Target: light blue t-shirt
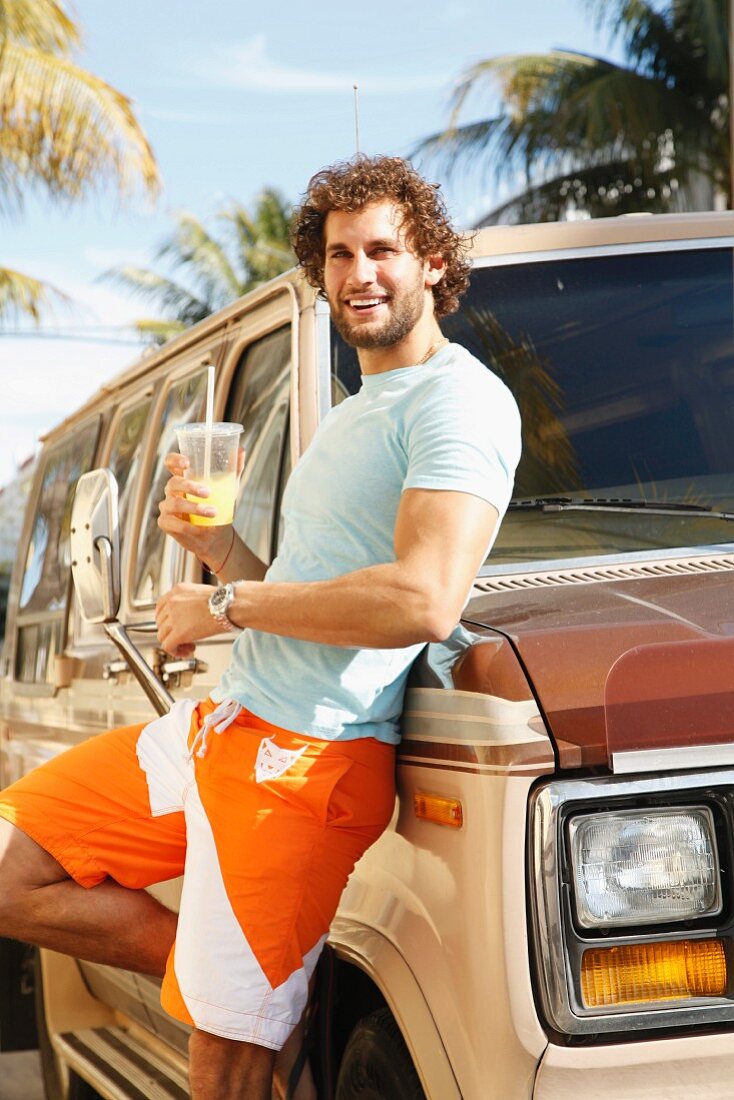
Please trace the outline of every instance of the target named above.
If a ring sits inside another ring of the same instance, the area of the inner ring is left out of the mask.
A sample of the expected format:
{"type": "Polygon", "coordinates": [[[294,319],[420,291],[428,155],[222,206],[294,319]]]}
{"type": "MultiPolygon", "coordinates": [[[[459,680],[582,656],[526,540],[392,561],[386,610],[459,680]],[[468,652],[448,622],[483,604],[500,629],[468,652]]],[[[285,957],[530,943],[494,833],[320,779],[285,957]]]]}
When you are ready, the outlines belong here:
{"type": "MultiPolygon", "coordinates": [[[[503,515],[511,495],[514,473],[520,454],[520,418],[508,387],[460,345],[448,344],[424,364],[362,377],[362,389],[329,412],[292,473],[283,496],[284,534],[279,552],[263,583],[325,580],[394,559],[393,530],[402,491],[409,488],[459,490],[487,500],[503,515]]],[[[289,638],[247,628],[234,642],[232,661],[212,696],[216,702],[232,698],[263,719],[294,732],[325,739],[349,739],[370,736],[392,744],[399,742],[398,724],[409,667],[424,645],[393,649],[339,647],[289,638]]]]}

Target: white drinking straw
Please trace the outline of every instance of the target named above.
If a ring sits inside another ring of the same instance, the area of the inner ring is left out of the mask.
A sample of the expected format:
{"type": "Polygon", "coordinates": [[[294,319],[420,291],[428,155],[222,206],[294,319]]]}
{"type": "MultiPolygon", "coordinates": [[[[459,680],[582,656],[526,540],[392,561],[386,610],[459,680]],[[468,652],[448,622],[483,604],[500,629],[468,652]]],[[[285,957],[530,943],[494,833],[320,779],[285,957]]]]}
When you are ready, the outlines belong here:
{"type": "Polygon", "coordinates": [[[214,376],[215,370],[214,366],[209,366],[207,373],[206,421],[204,476],[205,481],[208,481],[210,477],[211,461],[211,449],[213,425],[214,385],[214,376]]]}

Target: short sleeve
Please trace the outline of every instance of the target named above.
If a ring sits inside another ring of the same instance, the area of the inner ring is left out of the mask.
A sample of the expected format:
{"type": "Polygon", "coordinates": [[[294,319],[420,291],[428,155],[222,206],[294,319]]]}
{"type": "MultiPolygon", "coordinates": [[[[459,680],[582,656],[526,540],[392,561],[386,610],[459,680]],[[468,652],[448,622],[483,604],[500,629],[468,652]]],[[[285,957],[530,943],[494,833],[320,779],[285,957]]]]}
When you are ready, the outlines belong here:
{"type": "Polygon", "coordinates": [[[420,488],[462,491],[485,499],[503,515],[511,498],[515,471],[520,456],[521,444],[520,418],[516,403],[508,388],[493,374],[476,360],[470,358],[469,363],[446,364],[413,403],[406,425],[406,439],[408,463],[403,489],[420,488]]]}

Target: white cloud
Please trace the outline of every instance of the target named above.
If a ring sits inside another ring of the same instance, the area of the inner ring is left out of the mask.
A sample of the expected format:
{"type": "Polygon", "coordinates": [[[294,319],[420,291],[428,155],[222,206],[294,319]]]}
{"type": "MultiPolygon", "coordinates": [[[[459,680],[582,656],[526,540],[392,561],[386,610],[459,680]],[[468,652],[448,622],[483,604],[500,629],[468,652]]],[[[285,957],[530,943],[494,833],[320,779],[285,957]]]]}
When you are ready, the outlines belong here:
{"type": "Polygon", "coordinates": [[[3,337],[0,341],[0,376],[3,382],[4,399],[0,411],[0,485],[7,483],[14,475],[18,464],[37,449],[39,435],[48,431],[78,407],[104,383],[136,359],[138,354],[134,347],[83,343],[32,337],[21,338],[3,337]]]}
{"type": "Polygon", "coordinates": [[[266,35],[259,34],[243,43],[221,46],[203,60],[199,54],[187,68],[187,73],[195,73],[208,84],[242,90],[278,92],[325,93],[349,93],[356,82],[363,92],[396,94],[440,88],[447,84],[448,76],[432,69],[428,72],[395,76],[365,74],[364,72],[340,73],[323,70],[313,70],[282,64],[268,56],[266,35]]]}

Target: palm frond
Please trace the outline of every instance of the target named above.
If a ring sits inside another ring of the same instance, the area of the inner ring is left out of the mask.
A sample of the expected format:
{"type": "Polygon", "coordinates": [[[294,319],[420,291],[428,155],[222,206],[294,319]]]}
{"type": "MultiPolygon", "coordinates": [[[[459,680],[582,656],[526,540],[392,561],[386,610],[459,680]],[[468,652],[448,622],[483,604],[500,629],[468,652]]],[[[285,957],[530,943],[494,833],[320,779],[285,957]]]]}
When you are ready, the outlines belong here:
{"type": "Polygon", "coordinates": [[[52,308],[54,304],[68,306],[71,302],[70,298],[52,285],[11,269],[0,268],[0,327],[5,322],[28,316],[36,325],[40,324],[43,311],[52,308]]]}
{"type": "Polygon", "coordinates": [[[673,22],[678,38],[686,43],[693,57],[698,61],[710,84],[725,93],[728,89],[729,73],[729,16],[727,0],[672,0],[673,22]]]}
{"type": "Polygon", "coordinates": [[[452,179],[455,172],[473,166],[478,162],[485,161],[486,176],[491,175],[495,177],[501,174],[502,169],[498,162],[490,157],[494,146],[498,140],[498,132],[509,125],[506,115],[495,118],[469,123],[459,126],[450,126],[446,131],[435,133],[420,141],[409,151],[410,159],[418,159],[425,164],[440,165],[444,169],[447,179],[452,179]]]}
{"type": "Polygon", "coordinates": [[[43,187],[53,198],[75,198],[97,186],[112,183],[123,197],[129,195],[141,182],[149,194],[154,194],[160,184],[154,155],[136,119],[129,100],[105,82],[74,64],[69,59],[7,40],[0,65],[0,161],[4,164],[0,182],[6,195],[18,195],[20,184],[43,187]]]}
{"type": "Polygon", "coordinates": [[[547,55],[506,56],[479,63],[466,73],[466,83],[457,89],[457,102],[462,103],[471,81],[493,82],[503,94],[503,111],[499,116],[458,127],[454,118],[445,132],[425,139],[411,155],[426,155],[441,162],[450,177],[458,166],[470,168],[483,163],[497,182],[517,179],[519,173],[530,183],[536,180],[600,163],[627,160],[661,166],[662,153],[661,136],[667,137],[667,158],[673,155],[680,180],[693,169],[721,177],[722,128],[712,125],[707,105],[655,77],[591,55],[555,50],[547,55]]]}
{"type": "Polygon", "coordinates": [[[614,216],[642,211],[661,212],[686,209],[687,201],[674,169],[659,171],[649,164],[629,161],[607,161],[556,176],[529,188],[494,208],[478,222],[474,229],[490,225],[563,220],[570,215],[584,214],[593,217],[614,216]]]}
{"type": "Polygon", "coordinates": [[[150,301],[186,324],[194,323],[213,312],[212,303],[207,299],[198,297],[185,287],[167,277],[147,269],[129,265],[121,265],[104,272],[100,278],[127,290],[137,297],[150,301]]]}
{"type": "Polygon", "coordinates": [[[184,331],[187,327],[186,323],[177,320],[139,319],[133,323],[134,330],[141,336],[149,340],[152,344],[160,345],[184,331]]]}
{"type": "Polygon", "coordinates": [[[662,9],[644,0],[586,0],[586,4],[595,16],[597,27],[609,27],[613,37],[621,39],[631,63],[658,77],[685,84],[693,78],[699,86],[704,82],[723,89],[728,81],[728,16],[726,0],[673,0],[662,9]]]}
{"type": "Polygon", "coordinates": [[[290,244],[290,227],[291,209],[279,192],[271,188],[267,188],[257,198],[253,215],[240,202],[232,201],[217,213],[217,218],[227,225],[229,239],[241,273],[242,292],[286,270],[296,262],[290,244]]]}
{"type": "Polygon", "coordinates": [[[53,0],[0,0],[0,54],[5,40],[11,39],[36,49],[57,53],[68,54],[71,48],[80,44],[80,30],[61,5],[53,0]]]}
{"type": "Polygon", "coordinates": [[[520,410],[526,444],[515,490],[519,496],[532,495],[534,485],[551,483],[559,489],[580,486],[577,458],[572,444],[563,426],[564,394],[553,373],[551,360],[538,353],[529,334],[523,332],[512,337],[491,311],[483,308],[466,310],[468,326],[482,350],[482,357],[507,384],[516,400],[520,410]]]}
{"type": "Polygon", "coordinates": [[[241,294],[241,282],[224,248],[208,231],[200,220],[190,211],[180,211],[175,215],[176,227],[172,235],[158,249],[156,258],[170,260],[175,269],[185,269],[199,286],[203,297],[219,306],[241,294]]]}

